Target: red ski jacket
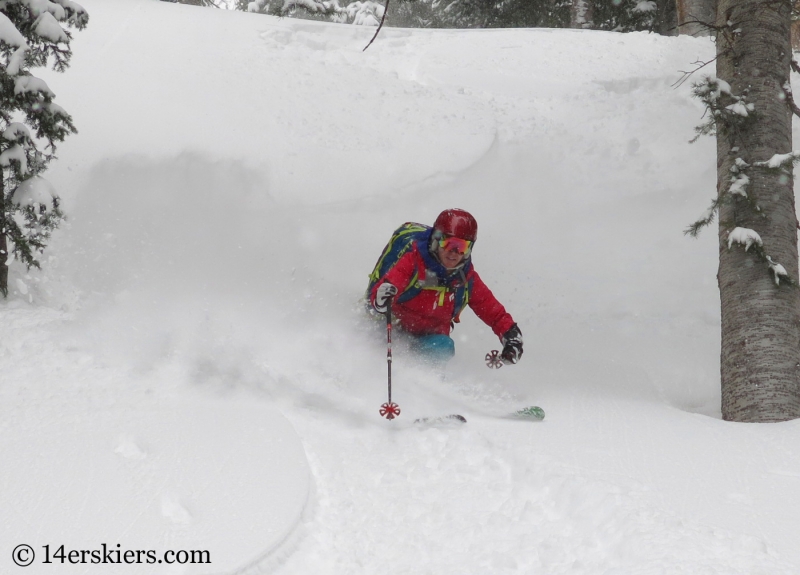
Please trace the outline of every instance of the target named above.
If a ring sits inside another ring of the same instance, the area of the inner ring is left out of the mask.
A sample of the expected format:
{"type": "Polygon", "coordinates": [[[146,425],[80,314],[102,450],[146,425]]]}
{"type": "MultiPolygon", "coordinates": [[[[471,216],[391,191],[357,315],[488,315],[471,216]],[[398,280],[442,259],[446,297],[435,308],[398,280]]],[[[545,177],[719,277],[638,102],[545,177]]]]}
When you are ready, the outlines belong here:
{"type": "Polygon", "coordinates": [[[374,305],[378,287],[386,281],[398,288],[399,292],[392,305],[392,312],[404,330],[414,335],[449,334],[458,317],[454,317],[457,290],[469,284],[467,303],[481,320],[489,326],[499,338],[506,333],[515,322],[474,270],[470,261],[456,270],[447,270],[430,254],[424,241],[417,241],[380,280],[375,283],[369,295],[370,304],[374,305]],[[403,302],[403,293],[409,289],[418,290],[418,294],[403,302]]]}

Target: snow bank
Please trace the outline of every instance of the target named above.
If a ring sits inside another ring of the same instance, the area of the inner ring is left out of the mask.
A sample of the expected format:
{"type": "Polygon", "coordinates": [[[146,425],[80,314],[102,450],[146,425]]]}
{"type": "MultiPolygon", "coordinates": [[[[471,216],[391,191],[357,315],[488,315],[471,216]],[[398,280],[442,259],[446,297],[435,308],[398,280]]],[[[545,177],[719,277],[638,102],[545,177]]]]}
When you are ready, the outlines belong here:
{"type": "Polygon", "coordinates": [[[321,193],[331,202],[388,193],[442,172],[453,172],[479,157],[493,141],[494,127],[491,114],[479,103],[455,114],[449,101],[436,91],[405,82],[378,62],[375,70],[361,52],[375,28],[330,25],[235,12],[202,12],[192,15],[192,25],[187,28],[184,6],[166,5],[158,8],[159,18],[151,19],[152,4],[146,0],[134,0],[126,5],[124,27],[115,20],[120,7],[98,1],[90,9],[92,24],[75,39],[69,79],[88,88],[82,96],[64,94],[58,100],[72,115],[84,138],[72,138],[60,147],[61,169],[84,167],[84,158],[95,157],[96,142],[105,142],[101,158],[130,154],[171,156],[189,150],[244,162],[261,173],[275,198],[302,203],[314,203],[321,193]],[[136,129],[120,131],[122,117],[137,118],[136,129]],[[212,73],[197,73],[184,64],[193,60],[212,73]],[[119,50],[115,59],[91,57],[108,50],[119,50]]]}

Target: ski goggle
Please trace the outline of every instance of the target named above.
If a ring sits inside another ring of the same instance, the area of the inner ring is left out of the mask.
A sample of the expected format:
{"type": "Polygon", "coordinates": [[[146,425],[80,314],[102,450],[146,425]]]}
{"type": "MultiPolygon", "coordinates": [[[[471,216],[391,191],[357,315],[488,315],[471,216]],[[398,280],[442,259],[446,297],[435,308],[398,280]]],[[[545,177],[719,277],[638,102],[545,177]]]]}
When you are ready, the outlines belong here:
{"type": "Polygon", "coordinates": [[[438,240],[439,247],[447,252],[454,252],[463,256],[470,252],[473,242],[471,241],[456,237],[450,237],[446,236],[438,240]]]}

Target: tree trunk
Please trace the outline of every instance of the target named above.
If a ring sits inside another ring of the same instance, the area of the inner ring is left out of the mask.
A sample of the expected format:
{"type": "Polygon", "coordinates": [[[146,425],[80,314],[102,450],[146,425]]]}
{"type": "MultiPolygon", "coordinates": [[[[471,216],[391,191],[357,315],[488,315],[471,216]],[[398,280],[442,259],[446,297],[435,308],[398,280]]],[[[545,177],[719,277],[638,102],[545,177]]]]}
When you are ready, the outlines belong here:
{"type": "Polygon", "coordinates": [[[578,29],[590,29],[594,27],[593,20],[593,7],[592,0],[571,0],[570,21],[570,27],[578,29]]]}
{"type": "MultiPolygon", "coordinates": [[[[782,173],[752,166],[747,172],[750,182],[746,189],[748,198],[732,195],[733,200],[722,204],[719,214],[719,268],[718,279],[721,301],[722,343],[721,358],[722,414],[725,420],[756,422],[781,421],[800,417],[800,288],[798,282],[797,226],[791,170],[782,173]],[[728,249],[728,234],[734,226],[755,230],[763,239],[763,253],[784,266],[794,286],[783,280],[779,286],[764,259],[736,244],[728,249]]],[[[718,194],[726,194],[731,184],[731,167],[739,157],[749,164],[770,159],[774,154],[791,152],[792,117],[781,88],[789,79],[791,53],[790,40],[790,0],[770,3],[761,0],[719,0],[717,12],[717,76],[730,84],[732,94],[746,97],[747,102],[754,104],[754,121],[738,127],[728,128],[717,122],[718,194]]]]}
{"type": "Polygon", "coordinates": [[[677,6],[676,0],[659,0],[656,2],[657,8],[657,17],[655,27],[653,31],[661,35],[672,36],[678,35],[677,6]]]}
{"type": "Polygon", "coordinates": [[[791,45],[794,50],[800,50],[800,21],[792,21],[791,28],[791,45]]]}
{"type": "Polygon", "coordinates": [[[5,226],[5,195],[3,177],[4,175],[0,169],[0,293],[3,297],[7,296],[8,290],[8,268],[6,264],[8,257],[8,251],[5,226]]]}
{"type": "Polygon", "coordinates": [[[713,25],[716,19],[715,15],[716,11],[717,1],[722,2],[722,0],[677,0],[677,17],[680,34],[696,36],[706,36],[711,35],[712,30],[708,25],[713,25]]]}

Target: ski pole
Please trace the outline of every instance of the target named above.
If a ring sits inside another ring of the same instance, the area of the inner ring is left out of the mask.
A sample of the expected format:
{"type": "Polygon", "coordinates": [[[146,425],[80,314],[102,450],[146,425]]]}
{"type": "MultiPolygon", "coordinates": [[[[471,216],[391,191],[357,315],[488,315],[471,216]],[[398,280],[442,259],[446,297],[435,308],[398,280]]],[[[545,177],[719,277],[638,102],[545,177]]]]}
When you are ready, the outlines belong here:
{"type": "Polygon", "coordinates": [[[392,371],[392,363],[393,359],[392,354],[392,329],[391,306],[391,298],[387,303],[386,317],[387,319],[387,370],[388,392],[388,403],[392,405],[392,383],[391,379],[392,371]]]}
{"type": "Polygon", "coordinates": [[[379,411],[380,415],[390,420],[400,415],[400,409],[398,405],[392,402],[392,383],[391,379],[392,371],[392,340],[391,299],[388,300],[386,309],[387,327],[387,358],[388,380],[388,401],[382,405],[379,411]]]}

